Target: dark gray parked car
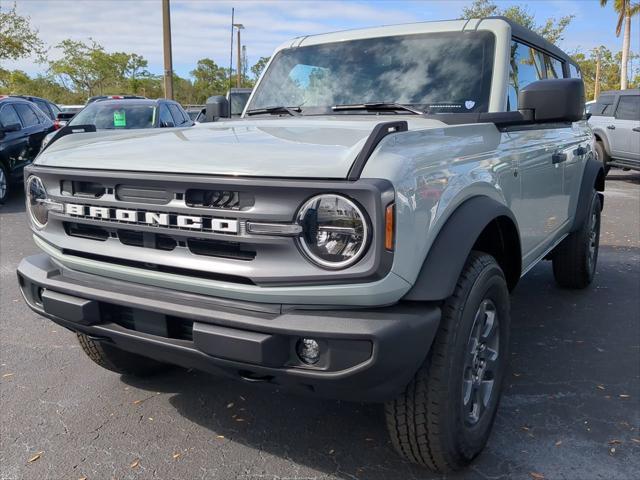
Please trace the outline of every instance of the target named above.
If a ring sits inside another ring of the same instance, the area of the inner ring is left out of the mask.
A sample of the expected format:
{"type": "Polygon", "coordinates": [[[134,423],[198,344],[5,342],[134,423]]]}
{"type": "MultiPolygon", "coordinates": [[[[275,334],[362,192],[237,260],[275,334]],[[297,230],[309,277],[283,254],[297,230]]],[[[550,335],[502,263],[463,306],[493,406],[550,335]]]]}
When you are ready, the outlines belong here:
{"type": "Polygon", "coordinates": [[[601,93],[596,103],[590,106],[589,111],[592,115],[589,122],[593,129],[596,140],[596,152],[605,165],[607,172],[611,165],[629,169],[640,170],[640,89],[634,89],[621,91],[609,91],[601,93]]]}

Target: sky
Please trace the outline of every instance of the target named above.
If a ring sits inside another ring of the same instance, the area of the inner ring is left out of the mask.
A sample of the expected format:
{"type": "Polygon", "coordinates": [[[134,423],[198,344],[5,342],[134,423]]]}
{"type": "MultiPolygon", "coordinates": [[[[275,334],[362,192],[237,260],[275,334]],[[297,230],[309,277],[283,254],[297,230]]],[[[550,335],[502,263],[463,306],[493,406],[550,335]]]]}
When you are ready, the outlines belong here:
{"type": "MultiPolygon", "coordinates": [[[[212,58],[221,66],[229,66],[231,9],[235,7],[235,21],[244,25],[242,44],[246,45],[250,65],[262,56],[268,56],[282,42],[298,36],[362,27],[457,18],[471,0],[414,0],[410,1],[396,0],[365,1],[347,0],[276,0],[171,0],[172,39],[174,71],[185,78],[200,58],[212,58]]],[[[65,38],[86,41],[90,36],[109,51],[122,51],[140,54],[149,61],[149,70],[153,73],[162,74],[162,29],[161,0],[16,0],[18,13],[29,16],[46,44],[52,47],[65,38]]],[[[528,2],[498,1],[499,6],[525,5],[541,24],[547,18],[574,14],[575,18],[565,33],[565,39],[558,45],[569,53],[577,49],[588,50],[601,44],[615,51],[621,50],[622,39],[615,36],[616,15],[611,5],[601,9],[598,0],[529,0],[528,2]]],[[[23,70],[30,74],[44,73],[46,66],[36,64],[30,58],[14,62],[4,62],[3,68],[23,70]]],[[[640,53],[640,16],[636,16],[632,28],[632,50],[640,53]]],[[[12,4],[12,0],[0,0],[0,8],[6,8],[12,4]]],[[[59,58],[59,51],[51,49],[49,58],[59,58]]]]}

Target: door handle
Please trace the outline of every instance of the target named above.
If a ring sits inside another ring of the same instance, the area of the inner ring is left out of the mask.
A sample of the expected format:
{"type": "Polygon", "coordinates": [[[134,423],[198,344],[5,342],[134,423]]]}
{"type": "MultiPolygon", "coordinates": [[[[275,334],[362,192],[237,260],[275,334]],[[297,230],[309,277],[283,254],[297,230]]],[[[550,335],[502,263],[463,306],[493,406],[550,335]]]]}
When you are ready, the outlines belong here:
{"type": "Polygon", "coordinates": [[[636,127],[632,129],[634,132],[640,132],[640,127],[636,127]]]}
{"type": "Polygon", "coordinates": [[[613,125],[610,125],[606,127],[606,128],[610,130],[614,130],[617,128],[613,125]]]}
{"type": "Polygon", "coordinates": [[[584,156],[587,152],[586,148],[585,148],[581,146],[579,147],[573,151],[573,154],[576,156],[584,156]]]}
{"type": "Polygon", "coordinates": [[[554,164],[558,164],[566,161],[567,159],[567,154],[565,153],[554,153],[552,156],[552,163],[554,164]]]}

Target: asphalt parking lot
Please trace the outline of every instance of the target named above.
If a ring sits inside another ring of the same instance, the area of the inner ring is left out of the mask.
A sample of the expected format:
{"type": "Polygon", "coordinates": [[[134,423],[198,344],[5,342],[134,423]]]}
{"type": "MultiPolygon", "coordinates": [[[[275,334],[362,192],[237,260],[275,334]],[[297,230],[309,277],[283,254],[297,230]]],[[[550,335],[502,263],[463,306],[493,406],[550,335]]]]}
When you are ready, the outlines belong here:
{"type": "MultiPolygon", "coordinates": [[[[0,479],[267,479],[427,479],[435,477],[400,460],[388,443],[381,406],[303,398],[269,388],[258,388],[179,368],[145,381],[124,377],[102,370],[84,356],[71,333],[32,313],[21,300],[14,272],[21,257],[37,252],[26,223],[22,194],[17,191],[0,211],[0,479]]],[[[554,285],[550,264],[538,265],[520,284],[513,298],[511,371],[488,448],[468,471],[448,478],[623,479],[640,477],[640,174],[613,170],[608,178],[598,272],[594,285],[586,291],[562,291],[554,285]]]]}

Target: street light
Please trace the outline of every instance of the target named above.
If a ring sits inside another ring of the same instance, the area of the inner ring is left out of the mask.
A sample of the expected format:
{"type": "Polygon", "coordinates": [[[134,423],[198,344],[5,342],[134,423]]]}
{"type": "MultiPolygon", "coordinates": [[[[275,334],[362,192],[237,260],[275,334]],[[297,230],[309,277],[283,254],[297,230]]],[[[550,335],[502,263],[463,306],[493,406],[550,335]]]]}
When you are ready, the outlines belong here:
{"type": "Polygon", "coordinates": [[[237,30],[237,76],[236,85],[238,88],[241,87],[241,61],[242,63],[241,56],[241,30],[245,28],[243,24],[237,23],[232,24],[237,30]]]}

